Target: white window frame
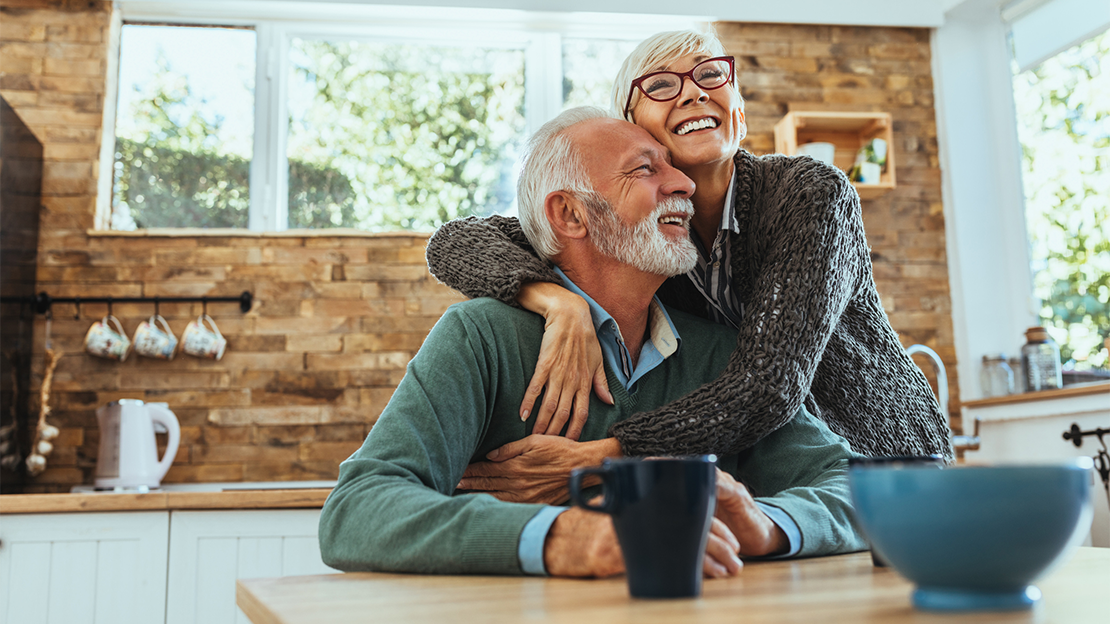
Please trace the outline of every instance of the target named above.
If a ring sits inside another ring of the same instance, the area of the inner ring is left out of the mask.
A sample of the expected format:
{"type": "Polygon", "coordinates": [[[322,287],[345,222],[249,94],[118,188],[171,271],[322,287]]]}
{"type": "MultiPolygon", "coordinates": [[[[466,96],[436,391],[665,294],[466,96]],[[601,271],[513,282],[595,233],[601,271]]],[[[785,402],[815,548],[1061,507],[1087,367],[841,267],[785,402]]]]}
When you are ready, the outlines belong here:
{"type": "MultiPolygon", "coordinates": [[[[1002,353],[1012,356],[1020,352],[1025,328],[1039,324],[1040,301],[1034,295],[1021,172],[1021,152],[1013,90],[1011,43],[1012,22],[1057,0],[1018,0],[1001,8],[999,0],[962,0],[945,14],[945,24],[933,31],[931,45],[941,167],[947,255],[959,385],[962,402],[983,397],[979,374],[983,354],[1002,353]]],[[[1075,40],[1060,40],[1048,49],[1061,50],[1075,44],[1075,40]]]]}
{"type": "MultiPolygon", "coordinates": [[[[288,116],[289,44],[292,38],[325,38],[338,36],[376,42],[421,43],[444,45],[477,45],[524,50],[526,127],[529,135],[562,110],[562,42],[564,37],[590,37],[638,41],[658,31],[699,26],[706,18],[657,15],[599,14],[565,14],[502,10],[436,8],[432,18],[414,15],[428,10],[407,7],[333,3],[272,2],[152,1],[120,0],[115,3],[114,28],[117,57],[119,25],[134,22],[157,23],[169,25],[248,26],[256,30],[256,62],[254,140],[250,174],[249,231],[285,231],[288,226],[288,163],[287,154],[288,116]]],[[[99,188],[97,226],[110,230],[114,149],[102,150],[101,173],[109,180],[99,188]]],[[[118,96],[117,67],[110,75],[107,96],[113,104],[105,115],[104,142],[114,145],[115,100],[118,96]]]]}

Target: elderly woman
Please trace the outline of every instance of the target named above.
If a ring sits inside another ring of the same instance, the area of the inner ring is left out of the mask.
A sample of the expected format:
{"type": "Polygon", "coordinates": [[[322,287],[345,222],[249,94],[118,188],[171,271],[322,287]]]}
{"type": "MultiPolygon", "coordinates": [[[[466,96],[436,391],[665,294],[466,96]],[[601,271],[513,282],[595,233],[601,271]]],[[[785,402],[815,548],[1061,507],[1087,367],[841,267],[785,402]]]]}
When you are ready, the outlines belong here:
{"type": "MultiPolygon", "coordinates": [[[[790,420],[803,403],[862,454],[875,456],[939,454],[951,460],[950,431],[925,378],[902,348],[883,309],[874,282],[857,193],[843,172],[807,157],[755,156],[738,147],[746,132],[743,102],[734,77],[734,63],[714,34],[682,31],[657,34],[640,44],[619,69],[611,104],[615,115],[641,126],[670,151],[673,164],[696,183],[691,237],[699,252],[697,266],[688,274],[672,278],[657,293],[664,303],[738,329],[738,344],[720,378],[672,404],[632,416],[609,430],[624,455],[739,453],[790,420]]],[[[562,288],[552,270],[532,253],[514,218],[457,219],[443,226],[428,243],[428,266],[438,279],[469,296],[492,296],[545,315],[548,330],[536,372],[522,404],[522,419],[528,417],[542,388],[547,387],[534,433],[559,433],[568,422],[567,436],[575,440],[587,415],[591,385],[602,400],[611,401],[586,303],[562,288]]],[[[543,462],[537,452],[531,462],[471,471],[464,485],[477,489],[510,490],[509,482],[477,478],[526,472],[543,462]]],[[[490,459],[520,459],[549,443],[533,436],[490,459]]],[[[559,468],[600,458],[548,453],[559,458],[559,468]]],[[[526,498],[543,499],[542,488],[532,488],[526,498]]],[[[536,485],[524,478],[512,487],[536,485]]]]}

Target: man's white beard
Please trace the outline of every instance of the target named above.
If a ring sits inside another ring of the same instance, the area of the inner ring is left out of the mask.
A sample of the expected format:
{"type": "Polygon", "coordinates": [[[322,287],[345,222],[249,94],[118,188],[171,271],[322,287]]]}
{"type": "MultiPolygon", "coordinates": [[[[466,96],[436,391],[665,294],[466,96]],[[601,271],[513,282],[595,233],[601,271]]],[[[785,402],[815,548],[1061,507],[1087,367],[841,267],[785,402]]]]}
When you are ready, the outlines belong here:
{"type": "Polygon", "coordinates": [[[588,208],[591,224],[590,236],[598,250],[603,254],[648,273],[670,277],[688,272],[697,264],[697,250],[688,236],[675,239],[668,238],[659,229],[659,219],[662,215],[678,213],[693,216],[693,205],[689,199],[671,197],[659,203],[651,215],[632,225],[625,224],[616,213],[609,202],[597,192],[584,202],[588,208]]]}

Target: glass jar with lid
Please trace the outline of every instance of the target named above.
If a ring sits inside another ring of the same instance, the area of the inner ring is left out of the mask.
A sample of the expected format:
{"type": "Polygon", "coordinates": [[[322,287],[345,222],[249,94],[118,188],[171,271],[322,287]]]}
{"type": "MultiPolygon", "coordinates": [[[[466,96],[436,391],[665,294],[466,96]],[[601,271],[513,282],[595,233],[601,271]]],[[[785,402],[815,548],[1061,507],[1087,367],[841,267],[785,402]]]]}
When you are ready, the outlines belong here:
{"type": "Polygon", "coordinates": [[[1062,369],[1060,359],[1060,349],[1043,327],[1030,327],[1025,333],[1027,342],[1022,348],[1022,366],[1024,373],[1026,391],[1030,392],[1051,389],[1062,388],[1062,369]]]}
{"type": "Polygon", "coordinates": [[[982,359],[982,368],[980,373],[983,398],[1006,396],[1014,393],[1014,376],[1013,371],[1007,362],[1005,354],[998,354],[994,355],[984,355],[982,359]]]}

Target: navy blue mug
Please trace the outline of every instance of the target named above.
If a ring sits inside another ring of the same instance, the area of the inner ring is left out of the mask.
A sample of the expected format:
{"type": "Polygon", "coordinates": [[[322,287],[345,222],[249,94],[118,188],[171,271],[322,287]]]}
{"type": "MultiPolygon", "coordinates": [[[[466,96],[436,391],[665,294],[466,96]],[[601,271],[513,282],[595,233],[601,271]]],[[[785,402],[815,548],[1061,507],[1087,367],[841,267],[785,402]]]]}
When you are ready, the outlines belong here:
{"type": "Polygon", "coordinates": [[[675,598],[700,596],[701,591],[705,551],[716,502],[716,457],[712,455],[676,458],[606,460],[601,466],[576,469],[571,472],[569,485],[571,500],[577,506],[611,515],[624,559],[630,595],[641,598],[675,598]],[[582,480],[588,475],[597,475],[601,479],[603,498],[599,505],[591,505],[582,492],[582,480]]]}

